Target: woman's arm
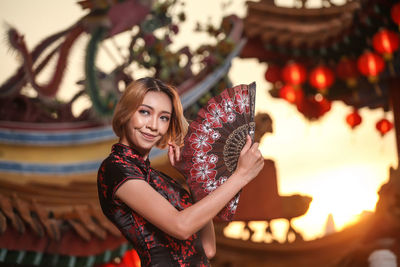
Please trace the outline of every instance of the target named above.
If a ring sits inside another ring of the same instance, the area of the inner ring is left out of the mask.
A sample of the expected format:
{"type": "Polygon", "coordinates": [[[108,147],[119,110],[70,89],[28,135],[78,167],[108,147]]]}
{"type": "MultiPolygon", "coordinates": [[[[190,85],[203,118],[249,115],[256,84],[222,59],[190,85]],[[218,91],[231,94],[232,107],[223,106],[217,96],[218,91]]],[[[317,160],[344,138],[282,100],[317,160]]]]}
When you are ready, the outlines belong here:
{"type": "Polygon", "coordinates": [[[186,239],[206,226],[229,201],[249,182],[256,176],[263,167],[264,161],[261,153],[258,148],[258,143],[251,144],[251,139],[248,137],[246,144],[241,152],[238,163],[237,168],[227,181],[205,197],[191,206],[181,211],[179,211],[147,183],[141,180],[130,180],[121,185],[116,192],[116,196],[150,222],[165,232],[174,237],[180,239],[186,239]]]}
{"type": "Polygon", "coordinates": [[[208,259],[210,259],[214,257],[216,253],[216,244],[214,226],[213,222],[211,219],[202,229],[200,233],[202,242],[203,248],[208,259]]]}

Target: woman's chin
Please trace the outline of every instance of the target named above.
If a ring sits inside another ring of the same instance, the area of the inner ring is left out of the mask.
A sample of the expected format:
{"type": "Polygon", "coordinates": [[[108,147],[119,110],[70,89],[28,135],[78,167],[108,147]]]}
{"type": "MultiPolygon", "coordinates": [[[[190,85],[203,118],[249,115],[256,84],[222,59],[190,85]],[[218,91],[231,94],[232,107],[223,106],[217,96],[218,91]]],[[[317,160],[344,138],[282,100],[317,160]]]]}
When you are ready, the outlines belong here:
{"type": "Polygon", "coordinates": [[[142,149],[149,151],[154,147],[157,145],[157,141],[147,141],[147,140],[143,142],[141,146],[142,149]]]}

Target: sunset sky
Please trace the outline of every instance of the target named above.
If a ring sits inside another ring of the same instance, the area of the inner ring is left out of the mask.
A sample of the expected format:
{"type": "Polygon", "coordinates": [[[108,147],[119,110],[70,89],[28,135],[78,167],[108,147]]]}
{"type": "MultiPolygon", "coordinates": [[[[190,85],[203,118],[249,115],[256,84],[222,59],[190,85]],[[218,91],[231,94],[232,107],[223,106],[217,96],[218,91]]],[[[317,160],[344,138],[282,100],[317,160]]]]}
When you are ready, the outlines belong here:
{"type": "MultiPolygon", "coordinates": [[[[268,112],[274,120],[274,134],[268,134],[262,139],[261,148],[264,157],[274,160],[277,168],[279,189],[280,194],[285,195],[297,193],[313,196],[313,200],[308,213],[294,221],[294,226],[301,231],[306,239],[312,239],[322,235],[328,214],[332,213],[336,226],[340,229],[355,220],[363,210],[373,211],[377,199],[377,190],[388,178],[389,166],[397,167],[397,159],[394,134],[393,130],[382,138],[375,128],[375,123],[385,115],[383,110],[361,109],[360,114],[364,121],[353,131],[345,124],[345,117],[352,109],[339,102],[335,102],[330,112],[317,121],[309,122],[292,106],[283,100],[273,99],[267,91],[272,87],[263,79],[267,65],[252,59],[237,59],[233,61],[229,76],[234,84],[257,82],[256,112],[268,112]]],[[[12,25],[25,35],[25,40],[30,48],[34,47],[40,40],[71,25],[85,14],[75,1],[31,0],[0,0],[0,18],[2,22],[12,25]]],[[[192,33],[196,20],[205,23],[209,18],[216,26],[223,15],[234,13],[242,18],[246,13],[245,0],[237,0],[222,9],[222,4],[230,1],[202,1],[187,1],[185,8],[188,22],[181,26],[179,35],[175,44],[177,48],[187,43],[193,49],[206,40],[207,36],[192,33]]],[[[74,82],[83,77],[83,50],[88,40],[81,37],[74,47],[73,56],[69,61],[68,70],[59,97],[66,100],[78,89],[74,82]]],[[[12,51],[7,44],[6,27],[1,28],[3,37],[0,43],[0,84],[13,74],[18,65],[18,54],[12,51]]],[[[123,36],[115,38],[123,46],[123,36]]],[[[390,111],[386,116],[393,121],[393,116],[390,111]]],[[[277,228],[285,224],[281,222],[275,222],[277,228]]],[[[40,77],[44,82],[46,77],[40,77]]]]}

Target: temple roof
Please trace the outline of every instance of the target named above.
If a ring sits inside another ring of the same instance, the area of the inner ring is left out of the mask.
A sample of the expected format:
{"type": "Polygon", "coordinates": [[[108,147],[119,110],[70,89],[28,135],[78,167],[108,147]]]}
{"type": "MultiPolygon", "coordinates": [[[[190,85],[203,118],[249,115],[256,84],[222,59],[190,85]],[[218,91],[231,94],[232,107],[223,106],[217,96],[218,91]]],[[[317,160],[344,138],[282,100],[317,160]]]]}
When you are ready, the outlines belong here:
{"type": "MultiPolygon", "coordinates": [[[[17,253],[29,251],[30,255],[19,256],[28,264],[34,264],[29,259],[38,258],[36,254],[41,255],[41,259],[35,259],[42,264],[47,260],[45,255],[53,257],[57,255],[60,259],[69,257],[91,259],[98,257],[97,262],[107,262],[113,258],[101,260],[105,253],[119,251],[123,248],[128,246],[126,240],[114,225],[109,222],[100,209],[97,198],[97,188],[95,182],[75,182],[65,185],[38,183],[19,184],[10,182],[5,179],[0,179],[0,245],[4,254],[3,262],[7,262],[7,257],[11,258],[17,253]]],[[[117,252],[115,256],[122,256],[117,252]]]]}
{"type": "Polygon", "coordinates": [[[340,35],[351,27],[355,11],[360,9],[360,1],[349,2],[342,6],[328,8],[314,9],[308,9],[300,8],[296,9],[279,7],[268,1],[263,1],[259,2],[248,2],[248,14],[245,20],[245,32],[247,36],[251,38],[259,36],[263,42],[268,42],[273,41],[278,45],[290,45],[294,47],[299,47],[303,45],[311,47],[317,43],[324,43],[330,39],[335,39],[340,35]]]}
{"type": "Polygon", "coordinates": [[[258,2],[247,2],[248,12],[244,20],[244,34],[249,39],[242,52],[241,57],[255,57],[262,61],[283,61],[289,58],[306,58],[320,56],[335,58],[337,54],[350,54],[360,52],[368,41],[366,33],[373,32],[381,26],[394,27],[389,23],[390,15],[389,11],[393,1],[389,0],[380,1],[374,0],[360,0],[348,1],[344,5],[316,8],[289,8],[276,6],[273,1],[262,0],[258,2]]]}

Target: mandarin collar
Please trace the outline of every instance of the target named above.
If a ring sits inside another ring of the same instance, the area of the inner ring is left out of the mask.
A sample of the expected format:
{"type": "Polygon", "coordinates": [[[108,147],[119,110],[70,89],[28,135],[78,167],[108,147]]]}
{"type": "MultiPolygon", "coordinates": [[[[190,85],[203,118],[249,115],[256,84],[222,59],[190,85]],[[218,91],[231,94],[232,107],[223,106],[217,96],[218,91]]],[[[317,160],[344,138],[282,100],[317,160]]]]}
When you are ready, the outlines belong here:
{"type": "Polygon", "coordinates": [[[126,157],[133,159],[137,159],[148,167],[150,166],[150,162],[148,157],[146,160],[139,154],[137,150],[130,146],[120,143],[117,143],[112,146],[112,151],[116,153],[121,154],[126,157]]]}

